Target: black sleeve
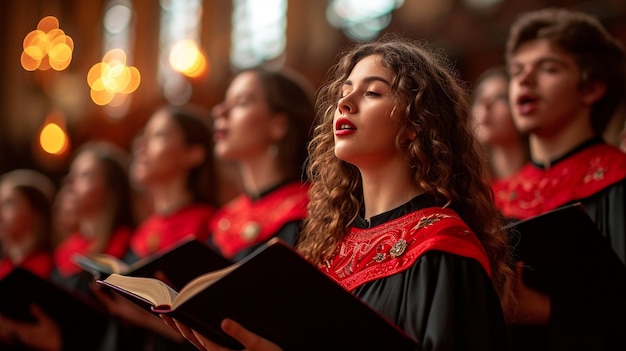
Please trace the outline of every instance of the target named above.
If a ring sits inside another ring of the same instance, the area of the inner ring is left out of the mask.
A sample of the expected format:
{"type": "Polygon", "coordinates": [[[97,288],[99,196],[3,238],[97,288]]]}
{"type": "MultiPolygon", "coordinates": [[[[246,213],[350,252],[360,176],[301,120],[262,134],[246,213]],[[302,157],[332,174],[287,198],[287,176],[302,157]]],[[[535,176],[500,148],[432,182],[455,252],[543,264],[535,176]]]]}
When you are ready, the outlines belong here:
{"type": "Polygon", "coordinates": [[[425,253],[409,270],[368,283],[358,288],[355,293],[376,310],[383,314],[414,338],[420,342],[423,350],[463,350],[500,351],[509,349],[508,337],[499,298],[490,279],[477,261],[471,259],[436,251],[425,253]]]}

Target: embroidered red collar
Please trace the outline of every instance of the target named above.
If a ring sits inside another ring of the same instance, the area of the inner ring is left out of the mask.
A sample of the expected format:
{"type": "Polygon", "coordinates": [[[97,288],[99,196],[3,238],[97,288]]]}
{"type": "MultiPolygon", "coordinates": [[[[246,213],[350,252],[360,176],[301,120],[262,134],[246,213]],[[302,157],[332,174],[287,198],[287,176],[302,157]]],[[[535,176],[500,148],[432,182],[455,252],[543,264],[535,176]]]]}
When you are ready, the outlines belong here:
{"type": "Polygon", "coordinates": [[[430,207],[410,213],[406,215],[378,226],[366,229],[352,228],[342,240],[327,266],[323,267],[324,271],[347,290],[351,291],[360,285],[398,273],[410,267],[426,252],[432,250],[438,250],[475,259],[481,263],[487,274],[491,275],[490,265],[484,248],[478,239],[457,213],[448,208],[430,207]]]}
{"type": "Polygon", "coordinates": [[[626,178],[626,155],[616,148],[606,144],[597,144],[584,149],[559,162],[551,168],[544,170],[529,163],[515,176],[504,182],[493,184],[496,205],[502,210],[505,215],[512,218],[523,219],[548,211],[573,201],[584,199],[626,178]]]}
{"type": "Polygon", "coordinates": [[[308,200],[308,185],[297,182],[292,182],[275,190],[256,201],[245,195],[241,195],[219,210],[211,220],[210,228],[212,235],[212,239],[226,257],[232,257],[245,248],[267,240],[276,234],[286,223],[303,219],[306,215],[308,200]]]}

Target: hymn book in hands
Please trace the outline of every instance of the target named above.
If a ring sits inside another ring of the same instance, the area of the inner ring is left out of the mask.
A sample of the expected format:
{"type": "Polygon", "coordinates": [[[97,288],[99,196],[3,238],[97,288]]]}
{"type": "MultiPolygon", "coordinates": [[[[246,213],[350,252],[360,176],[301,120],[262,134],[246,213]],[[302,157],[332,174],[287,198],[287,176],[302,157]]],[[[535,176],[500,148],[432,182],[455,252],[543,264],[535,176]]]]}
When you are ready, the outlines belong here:
{"type": "MultiPolygon", "coordinates": [[[[88,296],[72,290],[46,279],[42,278],[23,268],[17,267],[0,281],[0,313],[5,317],[21,322],[36,323],[36,318],[31,312],[32,305],[36,305],[47,315],[53,319],[62,332],[71,331],[73,339],[72,343],[76,345],[92,345],[98,342],[103,336],[108,324],[109,316],[105,310],[88,296]]],[[[0,341],[0,351],[5,348],[0,341]]]]}
{"type": "Polygon", "coordinates": [[[381,350],[385,349],[402,350],[418,350],[418,344],[400,329],[343,288],[282,241],[275,238],[239,262],[221,270],[202,275],[191,281],[178,292],[157,279],[132,277],[114,274],[98,282],[113,289],[141,306],[148,306],[156,313],[167,314],[212,340],[226,347],[241,350],[242,345],[222,331],[220,324],[223,319],[231,318],[249,330],[279,345],[285,350],[381,350]]]}
{"type": "Polygon", "coordinates": [[[203,274],[223,268],[232,264],[232,262],[204,243],[199,241],[193,237],[189,237],[182,240],[176,245],[167,251],[148,256],[130,265],[115,257],[107,254],[75,255],[73,261],[84,270],[93,274],[96,279],[102,280],[114,273],[122,275],[137,277],[154,277],[158,271],[165,276],[172,287],[178,288],[182,287],[193,279],[203,274]]]}

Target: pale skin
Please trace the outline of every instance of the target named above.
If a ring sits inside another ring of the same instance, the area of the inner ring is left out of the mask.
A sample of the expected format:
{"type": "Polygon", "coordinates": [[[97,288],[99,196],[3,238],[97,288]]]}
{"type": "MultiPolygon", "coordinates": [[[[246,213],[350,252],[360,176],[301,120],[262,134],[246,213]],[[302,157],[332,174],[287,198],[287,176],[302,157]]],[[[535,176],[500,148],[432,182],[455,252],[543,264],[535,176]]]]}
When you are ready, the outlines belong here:
{"type": "Polygon", "coordinates": [[[0,184],[0,242],[4,256],[9,258],[15,264],[19,264],[36,248],[39,222],[38,216],[36,212],[32,210],[31,206],[21,193],[15,190],[14,185],[6,181],[0,184]]]}
{"type": "MultiPolygon", "coordinates": [[[[397,103],[392,95],[389,83],[393,74],[381,65],[379,56],[367,56],[357,63],[344,85],[334,117],[335,153],[337,157],[358,167],[362,176],[366,219],[390,210],[405,203],[421,192],[412,179],[410,166],[406,155],[395,148],[395,139],[400,127],[400,109],[395,109],[397,103]]],[[[233,320],[225,319],[220,326],[225,332],[241,342],[248,351],[271,351],[282,350],[279,346],[251,332],[233,320]]],[[[200,350],[222,351],[229,350],[219,346],[177,321],[163,314],[161,317],[167,325],[181,333],[200,350]]],[[[416,136],[408,135],[408,139],[416,136]]]]}
{"type": "Polygon", "coordinates": [[[185,144],[182,131],[165,111],[159,111],[152,116],[146,125],[143,134],[137,138],[135,143],[134,158],[131,168],[132,179],[146,188],[152,200],[152,207],[157,214],[168,214],[193,201],[193,196],[188,189],[187,180],[190,169],[202,163],[206,156],[201,146],[193,145],[189,146],[185,144]]]}
{"type": "MultiPolygon", "coordinates": [[[[590,122],[592,105],[602,97],[606,91],[606,85],[599,83],[591,83],[580,88],[580,70],[573,56],[553,45],[547,39],[535,39],[522,44],[512,56],[508,67],[511,79],[509,85],[510,101],[515,122],[520,131],[529,133],[531,158],[549,169],[551,160],[557,159],[578,145],[594,136],[590,122]]],[[[528,288],[521,279],[521,269],[518,265],[515,289],[520,308],[518,322],[522,324],[546,324],[550,319],[550,297],[528,288]]]]}
{"type": "Polygon", "coordinates": [[[606,85],[598,83],[592,83],[580,88],[580,70],[573,56],[557,48],[545,39],[537,39],[522,44],[511,58],[509,65],[510,81],[509,90],[513,116],[518,129],[529,134],[530,140],[530,150],[532,159],[549,167],[550,161],[559,157],[594,135],[590,122],[592,105],[602,97],[606,91],[606,85]]]}
{"type": "Polygon", "coordinates": [[[513,121],[508,99],[508,82],[505,76],[499,75],[494,75],[484,79],[476,88],[475,98],[472,107],[472,114],[476,129],[477,140],[489,149],[490,164],[493,172],[492,177],[498,179],[509,177],[519,170],[528,160],[528,153],[525,145],[513,121]]]}
{"type": "Polygon", "coordinates": [[[110,226],[112,214],[109,208],[112,206],[112,200],[109,195],[102,166],[99,162],[97,157],[92,151],[85,151],[76,156],[70,167],[70,171],[67,177],[66,190],[70,193],[74,200],[79,218],[78,224],[81,234],[87,237],[92,238],[95,243],[94,246],[103,247],[109,237],[110,226]]]}
{"type": "MultiPolygon", "coordinates": [[[[412,171],[406,155],[398,150],[395,145],[395,138],[399,132],[402,109],[397,108],[397,102],[391,94],[390,82],[393,74],[382,66],[378,56],[368,56],[358,62],[344,84],[334,117],[335,133],[335,156],[358,167],[363,181],[363,196],[366,219],[393,209],[405,203],[422,192],[412,178],[412,171]],[[341,129],[342,120],[352,125],[348,132],[341,129]]],[[[416,138],[408,134],[406,138],[416,138]]]]}
{"type": "Polygon", "coordinates": [[[212,109],[213,119],[215,150],[216,156],[221,159],[236,162],[244,189],[248,194],[256,195],[281,182],[286,178],[286,173],[281,167],[271,149],[288,133],[288,119],[284,114],[272,112],[264,94],[264,88],[256,73],[252,72],[243,72],[234,78],[227,90],[225,100],[212,109]]]}

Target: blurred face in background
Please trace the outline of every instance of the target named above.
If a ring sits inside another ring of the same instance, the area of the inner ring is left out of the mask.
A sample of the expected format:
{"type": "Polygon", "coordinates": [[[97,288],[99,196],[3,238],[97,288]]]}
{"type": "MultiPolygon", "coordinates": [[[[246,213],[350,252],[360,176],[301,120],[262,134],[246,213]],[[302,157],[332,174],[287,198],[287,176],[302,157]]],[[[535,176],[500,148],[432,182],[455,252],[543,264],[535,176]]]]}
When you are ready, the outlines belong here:
{"type": "MultiPolygon", "coordinates": [[[[79,221],[76,203],[73,193],[64,187],[58,193],[55,199],[53,218],[56,234],[62,236],[73,232],[78,229],[78,225],[79,221]]],[[[60,241],[62,237],[54,238],[60,241]]]]}
{"type": "Polygon", "coordinates": [[[90,215],[97,213],[103,209],[106,203],[108,190],[107,189],[106,177],[104,168],[94,153],[88,150],[85,150],[77,155],[71,165],[69,173],[66,180],[66,190],[69,196],[73,199],[77,215],[81,216],[90,215]]]}
{"type": "Polygon", "coordinates": [[[137,138],[134,145],[133,160],[130,171],[132,180],[136,185],[140,185],[149,186],[157,184],[161,184],[186,174],[191,167],[186,159],[189,149],[187,145],[181,129],[169,114],[165,111],[159,111],[152,116],[146,125],[142,135],[137,138]]]}
{"type": "Polygon", "coordinates": [[[267,101],[261,80],[255,72],[243,72],[234,78],[227,91],[225,101],[214,107],[212,111],[214,131],[215,153],[218,158],[229,160],[236,160],[252,159],[267,153],[268,149],[274,142],[270,127],[279,114],[273,113],[267,101]]]}
{"type": "Polygon", "coordinates": [[[4,247],[11,245],[12,242],[20,241],[31,232],[32,227],[36,221],[37,214],[32,208],[24,195],[15,188],[11,182],[4,181],[0,185],[0,241],[4,247]]]}
{"type": "Polygon", "coordinates": [[[508,82],[504,76],[493,76],[485,78],[476,88],[475,97],[472,107],[472,112],[478,140],[481,144],[489,146],[496,146],[516,140],[519,136],[511,112],[508,99],[508,82]]]}
{"type": "Polygon", "coordinates": [[[580,69],[574,56],[552,44],[546,39],[536,39],[521,44],[511,57],[508,69],[510,78],[509,91],[509,98],[515,123],[518,129],[524,133],[530,133],[543,137],[551,137],[560,133],[568,126],[575,124],[583,111],[589,108],[589,104],[594,102],[590,97],[589,91],[580,88],[580,69]]]}

